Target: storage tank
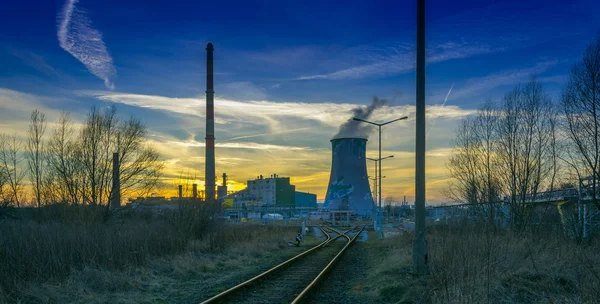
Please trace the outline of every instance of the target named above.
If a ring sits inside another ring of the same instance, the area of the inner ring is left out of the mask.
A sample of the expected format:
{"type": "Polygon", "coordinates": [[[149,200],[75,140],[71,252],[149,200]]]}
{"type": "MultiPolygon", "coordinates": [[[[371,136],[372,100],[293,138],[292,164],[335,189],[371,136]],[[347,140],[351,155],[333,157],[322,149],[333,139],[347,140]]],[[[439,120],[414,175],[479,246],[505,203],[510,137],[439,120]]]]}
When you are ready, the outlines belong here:
{"type": "Polygon", "coordinates": [[[348,210],[355,214],[363,216],[371,216],[374,204],[371,192],[367,173],[366,156],[366,147],[367,139],[361,138],[337,138],[331,140],[332,146],[332,157],[330,178],[324,204],[324,208],[331,210],[348,210]]]}

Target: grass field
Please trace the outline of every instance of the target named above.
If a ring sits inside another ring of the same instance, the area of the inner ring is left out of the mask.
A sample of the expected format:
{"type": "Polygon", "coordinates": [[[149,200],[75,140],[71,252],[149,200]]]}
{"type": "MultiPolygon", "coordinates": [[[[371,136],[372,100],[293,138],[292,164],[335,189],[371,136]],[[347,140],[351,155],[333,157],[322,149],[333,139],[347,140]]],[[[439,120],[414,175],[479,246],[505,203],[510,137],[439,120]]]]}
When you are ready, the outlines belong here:
{"type": "Polygon", "coordinates": [[[581,244],[555,235],[496,233],[483,231],[480,227],[461,227],[453,229],[448,228],[433,230],[428,233],[428,245],[430,274],[428,278],[411,275],[411,235],[402,235],[366,244],[369,252],[369,273],[363,288],[370,302],[385,303],[598,303],[600,296],[600,244],[597,240],[589,243],[581,244]]]}
{"type": "MultiPolygon", "coordinates": [[[[286,246],[298,231],[298,227],[249,223],[208,223],[196,220],[192,217],[155,219],[135,217],[105,222],[91,222],[48,220],[0,221],[0,302],[45,303],[196,303],[271,267],[318,242],[316,238],[308,237],[301,248],[286,246]]],[[[597,303],[600,298],[600,242],[596,240],[579,243],[559,235],[485,231],[477,226],[432,228],[428,233],[428,250],[429,278],[411,275],[411,252],[412,236],[406,233],[380,240],[370,231],[368,241],[354,244],[340,262],[344,266],[331,273],[329,285],[323,283],[323,295],[315,298],[321,300],[334,299],[343,303],[597,303]]]]}
{"type": "Polygon", "coordinates": [[[43,303],[139,303],[196,302],[219,290],[291,256],[308,247],[314,241],[309,238],[305,244],[299,248],[286,246],[288,241],[293,240],[299,228],[288,226],[273,226],[248,223],[231,224],[219,223],[200,224],[192,218],[166,217],[159,219],[136,216],[106,222],[98,221],[84,222],[52,218],[41,220],[0,220],[0,302],[43,303]]]}

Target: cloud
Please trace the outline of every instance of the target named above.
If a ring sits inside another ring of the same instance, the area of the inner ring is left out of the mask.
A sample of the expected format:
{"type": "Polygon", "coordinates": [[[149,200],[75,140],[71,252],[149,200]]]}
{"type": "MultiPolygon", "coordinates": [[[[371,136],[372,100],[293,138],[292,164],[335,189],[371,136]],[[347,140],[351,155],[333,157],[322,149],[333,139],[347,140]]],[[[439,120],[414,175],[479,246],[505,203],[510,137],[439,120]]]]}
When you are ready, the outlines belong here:
{"type": "Polygon", "coordinates": [[[52,98],[24,93],[17,91],[6,89],[0,87],[0,133],[12,134],[15,133],[21,138],[25,138],[28,127],[31,112],[36,109],[45,113],[47,117],[49,126],[55,121],[60,115],[60,111],[52,107],[62,101],[58,98],[52,98]]]}
{"type": "Polygon", "coordinates": [[[263,88],[252,83],[243,81],[244,82],[239,82],[227,83],[220,85],[219,90],[223,93],[219,94],[225,96],[228,98],[240,100],[263,100],[267,98],[267,91],[263,88]]]}
{"type": "Polygon", "coordinates": [[[75,7],[79,0],[67,0],[59,17],[60,20],[57,34],[60,46],[85,65],[88,71],[104,81],[106,87],[112,90],[114,87],[113,79],[116,74],[112,59],[102,38],[102,33],[93,27],[91,21],[87,16],[87,12],[81,8],[75,7]]]}
{"type": "MultiPolygon", "coordinates": [[[[265,150],[270,151],[303,151],[312,150],[308,147],[286,146],[259,143],[253,142],[227,142],[225,143],[216,143],[216,148],[235,149],[265,150]]],[[[172,141],[167,144],[186,146],[184,147],[205,147],[205,143],[196,141],[172,141]]]]}
{"type": "Polygon", "coordinates": [[[45,61],[44,57],[32,52],[27,50],[10,48],[8,49],[9,53],[18,58],[26,65],[31,67],[49,76],[57,76],[58,72],[49,64],[45,61]]]}
{"type": "MultiPolygon", "coordinates": [[[[298,77],[297,80],[325,79],[330,80],[346,80],[359,79],[371,77],[380,77],[407,73],[412,71],[415,67],[415,59],[414,46],[410,45],[402,45],[398,46],[391,46],[378,49],[369,49],[357,48],[361,51],[353,57],[360,58],[366,58],[368,63],[324,74],[309,75],[298,77]]],[[[499,51],[504,48],[494,48],[484,45],[473,45],[465,43],[450,42],[439,44],[432,48],[428,49],[427,63],[432,63],[441,62],[450,60],[470,57],[476,55],[499,51]]]]}
{"type": "MultiPolygon", "coordinates": [[[[459,87],[458,85],[451,97],[450,100],[455,100],[475,95],[498,87],[518,84],[518,83],[527,81],[531,77],[544,72],[559,63],[556,59],[547,61],[540,62],[533,66],[525,68],[507,70],[487,75],[483,77],[479,77],[467,79],[463,85],[459,87]]],[[[557,81],[561,79],[554,77],[549,77],[545,78],[541,78],[540,81],[548,82],[553,81],[557,81]]]]}
{"type": "MultiPolygon", "coordinates": [[[[215,99],[216,123],[249,123],[266,127],[272,133],[310,127],[313,132],[330,132],[329,136],[333,136],[337,128],[351,117],[353,109],[360,105],[347,103],[338,104],[326,102],[316,103],[265,101],[240,101],[218,98],[215,99]]],[[[95,97],[100,100],[163,111],[183,115],[188,115],[205,118],[205,100],[196,98],[174,98],[162,96],[120,93],[103,91],[78,91],[79,94],[95,97]]],[[[384,106],[376,110],[373,115],[373,120],[388,120],[408,115],[409,121],[414,120],[415,106],[411,105],[400,105],[398,106],[384,106]]],[[[463,109],[457,106],[428,106],[427,111],[428,117],[459,118],[472,114],[473,110],[463,109]]]]}

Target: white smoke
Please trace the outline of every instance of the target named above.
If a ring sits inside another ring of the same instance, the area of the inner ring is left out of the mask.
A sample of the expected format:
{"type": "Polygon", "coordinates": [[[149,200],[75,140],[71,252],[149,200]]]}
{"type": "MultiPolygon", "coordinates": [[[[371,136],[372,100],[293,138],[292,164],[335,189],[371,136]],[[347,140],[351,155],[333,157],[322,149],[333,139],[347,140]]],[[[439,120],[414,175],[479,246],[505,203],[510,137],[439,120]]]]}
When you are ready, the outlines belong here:
{"type": "Polygon", "coordinates": [[[116,73],[111,57],[102,38],[102,33],[96,29],[92,27],[91,22],[84,10],[76,7],[78,0],[67,0],[61,14],[57,17],[60,21],[57,34],[60,46],[85,65],[90,72],[104,81],[106,87],[112,90],[114,89],[113,79],[116,73]]]}
{"type": "Polygon", "coordinates": [[[363,138],[367,139],[369,135],[373,130],[373,126],[366,123],[353,120],[353,118],[359,118],[365,120],[367,120],[373,112],[375,110],[384,106],[388,104],[388,101],[384,99],[380,99],[376,96],[374,96],[370,105],[365,107],[364,106],[360,106],[352,110],[352,117],[349,118],[349,120],[342,124],[338,132],[332,139],[345,138],[363,138]]]}

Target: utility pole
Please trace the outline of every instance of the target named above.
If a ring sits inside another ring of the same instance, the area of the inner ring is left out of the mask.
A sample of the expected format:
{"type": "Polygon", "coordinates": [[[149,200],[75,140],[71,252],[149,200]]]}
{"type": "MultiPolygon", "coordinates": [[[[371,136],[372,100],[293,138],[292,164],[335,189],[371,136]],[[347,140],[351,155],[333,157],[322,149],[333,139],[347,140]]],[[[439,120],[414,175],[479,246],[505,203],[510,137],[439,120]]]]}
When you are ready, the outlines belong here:
{"type": "Polygon", "coordinates": [[[425,202],[426,198],[425,177],[425,157],[426,147],[425,124],[425,4],[426,0],[417,0],[417,46],[416,89],[416,166],[415,189],[415,238],[413,241],[413,273],[421,275],[428,275],[427,247],[425,225],[425,202]]]}

